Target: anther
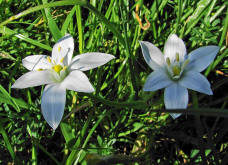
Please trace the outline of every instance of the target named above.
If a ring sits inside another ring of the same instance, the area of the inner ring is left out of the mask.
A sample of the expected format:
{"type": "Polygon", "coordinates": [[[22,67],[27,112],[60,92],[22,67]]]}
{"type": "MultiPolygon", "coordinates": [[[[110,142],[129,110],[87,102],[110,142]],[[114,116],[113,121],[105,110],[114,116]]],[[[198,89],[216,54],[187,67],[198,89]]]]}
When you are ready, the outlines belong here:
{"type": "Polygon", "coordinates": [[[64,59],[64,57],[60,59],[60,62],[63,63],[64,59]]]}
{"type": "Polygon", "coordinates": [[[176,61],[179,62],[179,53],[176,53],[176,61]]]}
{"type": "Polygon", "coordinates": [[[168,56],[166,59],[166,62],[169,67],[171,64],[171,62],[168,56]]]}
{"type": "Polygon", "coordinates": [[[188,59],[186,60],[185,60],[183,64],[183,68],[184,68],[188,65],[190,60],[188,59]]]}
{"type": "Polygon", "coordinates": [[[59,45],[58,50],[59,53],[61,51],[61,47],[59,45]]]}
{"type": "Polygon", "coordinates": [[[63,71],[67,69],[67,66],[64,66],[62,70],[63,70],[63,71]]]}
{"type": "Polygon", "coordinates": [[[51,63],[51,58],[49,57],[47,57],[48,62],[51,63]]]}

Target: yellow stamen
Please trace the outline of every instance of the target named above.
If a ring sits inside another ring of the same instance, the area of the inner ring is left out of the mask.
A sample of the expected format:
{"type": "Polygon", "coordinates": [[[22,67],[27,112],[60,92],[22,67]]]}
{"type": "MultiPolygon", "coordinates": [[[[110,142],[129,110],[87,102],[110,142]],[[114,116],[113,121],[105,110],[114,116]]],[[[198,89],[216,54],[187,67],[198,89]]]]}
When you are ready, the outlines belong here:
{"type": "Polygon", "coordinates": [[[184,68],[188,65],[190,60],[188,59],[184,61],[183,68],[184,68]]]}
{"type": "Polygon", "coordinates": [[[52,67],[55,71],[55,72],[60,73],[60,71],[64,68],[59,64],[57,65],[56,65],[52,67]]]}
{"type": "Polygon", "coordinates": [[[176,76],[180,75],[181,70],[180,67],[179,67],[176,65],[172,67],[172,69],[174,76],[176,76]]]}
{"type": "Polygon", "coordinates": [[[40,68],[38,69],[36,70],[38,71],[42,71],[44,70],[40,68]]]}
{"type": "Polygon", "coordinates": [[[176,53],[176,61],[179,62],[179,53],[176,53]]]}
{"type": "Polygon", "coordinates": [[[166,63],[168,64],[169,67],[171,64],[171,62],[168,56],[166,59],[166,63]]]}
{"type": "Polygon", "coordinates": [[[49,57],[47,57],[48,62],[51,63],[51,58],[49,57]]]}
{"type": "Polygon", "coordinates": [[[61,58],[60,61],[62,64],[64,60],[64,58],[61,58]]]}
{"type": "Polygon", "coordinates": [[[64,66],[62,70],[63,70],[63,71],[67,69],[67,66],[64,66]]]}
{"type": "Polygon", "coordinates": [[[58,50],[59,53],[61,51],[61,47],[59,45],[58,50]]]}

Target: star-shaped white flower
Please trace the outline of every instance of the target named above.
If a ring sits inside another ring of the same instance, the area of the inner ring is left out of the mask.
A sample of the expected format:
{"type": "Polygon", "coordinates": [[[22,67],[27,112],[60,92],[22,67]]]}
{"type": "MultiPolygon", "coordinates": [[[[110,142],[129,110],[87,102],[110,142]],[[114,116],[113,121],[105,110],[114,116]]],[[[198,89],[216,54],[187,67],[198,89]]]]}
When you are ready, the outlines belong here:
{"type": "Polygon", "coordinates": [[[82,71],[84,71],[92,69],[102,65],[115,58],[113,55],[106,54],[97,52],[81,54],[76,56],[72,59],[74,44],[73,38],[68,34],[59,40],[54,46],[52,50],[52,56],[40,55],[34,55],[26,57],[22,60],[23,66],[31,71],[23,75],[12,85],[12,88],[24,88],[33,87],[41,85],[47,84],[44,89],[41,101],[41,107],[42,113],[44,117],[47,122],[53,129],[57,128],[63,116],[66,99],[66,89],[75,91],[80,92],[84,92],[89,93],[94,92],[94,89],[87,77],[82,71]]]}
{"type": "MultiPolygon", "coordinates": [[[[141,46],[143,55],[145,60],[150,67],[154,70],[148,77],[144,86],[143,91],[155,91],[159,89],[165,88],[164,96],[164,100],[166,109],[183,109],[187,108],[188,102],[188,92],[187,88],[209,95],[212,95],[213,93],[211,89],[210,84],[206,78],[200,73],[209,66],[209,65],[214,59],[219,50],[219,46],[207,46],[201,47],[193,51],[187,55],[186,47],[183,41],[174,34],[171,34],[165,44],[164,49],[164,56],[162,53],[156,46],[148,42],[144,41],[140,41],[141,46]]],[[[176,118],[180,116],[180,114],[171,114],[172,118],[176,118]]]]}

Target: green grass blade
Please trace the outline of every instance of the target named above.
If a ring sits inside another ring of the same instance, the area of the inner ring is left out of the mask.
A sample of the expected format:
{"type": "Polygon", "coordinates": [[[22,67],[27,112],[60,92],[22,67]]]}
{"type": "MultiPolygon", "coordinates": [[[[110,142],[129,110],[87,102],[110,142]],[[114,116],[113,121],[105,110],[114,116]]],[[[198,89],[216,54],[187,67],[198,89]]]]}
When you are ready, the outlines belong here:
{"type": "Polygon", "coordinates": [[[4,27],[0,27],[0,33],[2,33],[2,35],[11,35],[25,41],[29,43],[37,46],[46,50],[51,51],[52,49],[50,46],[43,44],[37,41],[27,37],[21,34],[16,33],[15,31],[10,29],[10,28],[5,27],[7,26],[2,26],[4,27]]]}
{"type": "Polygon", "coordinates": [[[83,6],[87,4],[87,0],[66,0],[64,1],[58,1],[50,3],[42,4],[44,5],[39,5],[35,7],[33,7],[22,12],[18,14],[11,17],[5,21],[1,23],[0,22],[0,27],[7,24],[12,21],[17,19],[34,12],[37,11],[41,10],[45,8],[55,7],[59,6],[76,5],[81,5],[83,6]]]}
{"type": "Polygon", "coordinates": [[[63,135],[67,145],[74,137],[75,139],[75,136],[73,134],[71,130],[72,130],[71,126],[69,124],[62,122],[61,121],[60,127],[63,135]]]}
{"type": "Polygon", "coordinates": [[[196,24],[197,24],[204,14],[205,12],[206,14],[205,10],[208,8],[211,1],[212,0],[202,0],[197,3],[197,7],[193,14],[191,16],[187,24],[187,29],[185,33],[186,36],[196,24]]]}
{"type": "MultiPolygon", "coordinates": [[[[52,17],[51,12],[50,14],[50,9],[48,8],[46,8],[44,9],[48,23],[48,26],[53,37],[56,42],[61,38],[62,38],[62,36],[61,32],[58,27],[56,23],[52,17]]],[[[43,4],[47,4],[47,0],[43,0],[43,4]]]]}
{"type": "Polygon", "coordinates": [[[33,143],[32,145],[32,165],[37,165],[37,152],[36,147],[33,143]]]}
{"type": "Polygon", "coordinates": [[[83,52],[84,41],[83,43],[84,40],[83,39],[83,35],[82,22],[81,9],[79,5],[76,5],[76,12],[77,26],[79,37],[79,53],[82,54],[83,52]]]}
{"type": "Polygon", "coordinates": [[[67,31],[67,29],[69,25],[73,18],[74,14],[76,10],[76,6],[75,5],[67,16],[67,18],[65,20],[61,29],[61,33],[64,35],[67,31]]]}
{"type": "MultiPolygon", "coordinates": [[[[89,132],[88,135],[85,140],[82,146],[82,148],[85,148],[87,144],[93,133],[97,127],[106,115],[106,110],[102,112],[102,113],[98,118],[98,119],[94,125],[89,132]]],[[[77,155],[77,158],[74,164],[75,165],[77,165],[79,161],[81,155],[83,151],[83,149],[81,149],[77,155]]]]}
{"type": "Polygon", "coordinates": [[[101,14],[98,10],[91,5],[89,4],[88,3],[85,7],[87,8],[92,12],[106,25],[116,36],[123,45],[124,45],[124,40],[121,34],[112,23],[108,20],[107,20],[105,16],[101,14]]]}
{"type": "Polygon", "coordinates": [[[9,139],[6,132],[2,126],[2,124],[0,121],[0,133],[1,133],[5,143],[10,154],[13,160],[15,160],[15,154],[13,150],[13,148],[10,143],[9,140],[9,139]]]}
{"type": "Polygon", "coordinates": [[[52,154],[47,151],[41,144],[37,143],[36,144],[39,148],[41,150],[53,160],[57,165],[61,165],[61,163],[53,156],[52,155],[52,154]]]}
{"type": "Polygon", "coordinates": [[[6,91],[2,85],[0,85],[0,93],[1,91],[0,95],[1,94],[0,98],[0,102],[7,103],[11,104],[17,112],[20,112],[20,108],[19,107],[16,103],[12,98],[8,92],[6,91]],[[7,102],[4,102],[5,101],[7,102]]]}
{"type": "Polygon", "coordinates": [[[219,43],[220,48],[225,40],[226,35],[228,28],[228,6],[227,8],[225,22],[223,28],[222,34],[221,38],[219,42],[219,43]]]}
{"type": "Polygon", "coordinates": [[[93,116],[92,114],[93,114],[92,110],[89,114],[89,118],[86,121],[86,122],[83,127],[80,133],[80,135],[77,140],[74,146],[73,145],[74,150],[72,150],[72,151],[67,159],[66,164],[67,165],[72,165],[74,161],[77,157],[77,153],[80,151],[78,149],[82,143],[83,140],[88,128],[93,116]]]}

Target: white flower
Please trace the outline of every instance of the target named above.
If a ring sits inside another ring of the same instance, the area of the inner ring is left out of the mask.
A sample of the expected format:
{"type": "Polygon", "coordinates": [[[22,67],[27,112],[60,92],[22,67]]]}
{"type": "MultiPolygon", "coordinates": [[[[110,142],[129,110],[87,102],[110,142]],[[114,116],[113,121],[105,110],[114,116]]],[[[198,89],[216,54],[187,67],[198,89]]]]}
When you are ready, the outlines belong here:
{"type": "Polygon", "coordinates": [[[68,34],[59,40],[54,46],[52,50],[52,57],[44,55],[34,55],[26,57],[22,60],[23,66],[31,71],[23,75],[12,85],[12,88],[24,88],[33,87],[41,85],[47,84],[44,89],[41,101],[41,107],[42,113],[44,117],[47,122],[53,129],[57,128],[63,116],[66,98],[66,89],[75,91],[80,92],[85,92],[87,93],[94,92],[94,89],[87,77],[82,71],[84,71],[95,68],[102,65],[115,58],[114,56],[108,54],[100,53],[87,53],[75,56],[72,60],[74,45],[73,38],[68,34]]]}
{"type": "MultiPolygon", "coordinates": [[[[213,93],[211,89],[210,84],[208,81],[200,72],[207,68],[214,59],[219,50],[219,46],[207,46],[199,48],[193,51],[187,55],[186,47],[183,41],[174,34],[171,34],[165,44],[164,49],[164,56],[162,53],[156,46],[148,42],[144,41],[140,41],[141,46],[143,55],[145,60],[150,67],[154,70],[148,77],[144,86],[143,91],[155,91],[159,89],[165,88],[164,97],[165,107],[168,109],[183,109],[187,108],[188,100],[188,92],[187,88],[209,95],[212,95],[213,93]]],[[[176,118],[180,116],[180,114],[171,114],[172,118],[176,118]]]]}

